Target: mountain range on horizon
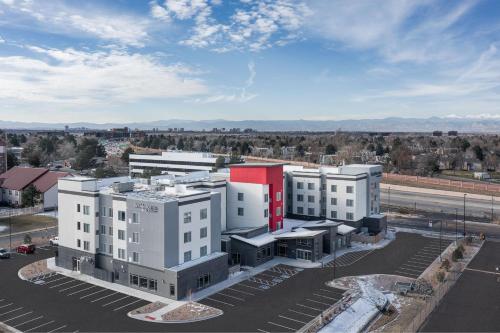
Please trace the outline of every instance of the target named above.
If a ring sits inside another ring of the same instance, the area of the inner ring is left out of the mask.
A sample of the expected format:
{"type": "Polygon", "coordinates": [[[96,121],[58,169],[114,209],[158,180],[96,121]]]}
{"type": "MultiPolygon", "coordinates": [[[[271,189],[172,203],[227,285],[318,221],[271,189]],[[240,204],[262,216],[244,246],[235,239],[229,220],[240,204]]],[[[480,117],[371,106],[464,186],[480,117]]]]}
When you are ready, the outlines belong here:
{"type": "Polygon", "coordinates": [[[228,120],[221,119],[207,120],[187,120],[175,119],[144,122],[122,122],[98,123],[84,122],[62,123],[21,122],[0,120],[0,129],[26,129],[47,130],[52,129],[57,130],[64,129],[66,125],[72,128],[84,128],[101,130],[113,128],[128,127],[132,129],[149,130],[156,128],[160,130],[166,130],[170,128],[182,128],[195,131],[210,130],[214,128],[239,128],[244,129],[249,128],[259,131],[279,132],[284,131],[301,131],[320,132],[341,130],[365,132],[369,131],[390,132],[430,132],[438,130],[444,132],[453,130],[464,133],[500,133],[500,118],[469,118],[449,117],[413,118],[392,117],[380,119],[326,120],[228,120]]]}

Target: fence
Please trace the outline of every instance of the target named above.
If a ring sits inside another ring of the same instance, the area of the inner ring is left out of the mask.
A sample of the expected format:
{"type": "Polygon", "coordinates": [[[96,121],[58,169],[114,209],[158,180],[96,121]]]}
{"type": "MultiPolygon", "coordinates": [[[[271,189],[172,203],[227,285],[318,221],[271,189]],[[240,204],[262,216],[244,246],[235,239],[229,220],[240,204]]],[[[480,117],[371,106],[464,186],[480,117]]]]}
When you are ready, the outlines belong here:
{"type": "Polygon", "coordinates": [[[495,195],[500,195],[500,185],[468,181],[455,180],[436,178],[405,175],[385,173],[383,173],[383,179],[389,182],[394,182],[404,184],[412,183],[427,186],[444,187],[448,189],[459,191],[466,191],[476,192],[484,194],[484,192],[495,195]]]}
{"type": "Polygon", "coordinates": [[[24,215],[31,215],[39,213],[44,212],[44,208],[43,205],[38,205],[33,207],[19,208],[12,208],[0,209],[0,218],[6,217],[10,217],[24,215]]]}

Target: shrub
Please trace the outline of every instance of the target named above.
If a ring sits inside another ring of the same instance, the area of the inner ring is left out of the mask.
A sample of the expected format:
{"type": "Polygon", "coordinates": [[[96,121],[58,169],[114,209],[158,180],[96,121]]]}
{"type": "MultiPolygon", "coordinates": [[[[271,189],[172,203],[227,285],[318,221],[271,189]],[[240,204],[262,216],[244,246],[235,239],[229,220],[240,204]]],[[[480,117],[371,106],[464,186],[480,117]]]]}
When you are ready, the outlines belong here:
{"type": "Polygon", "coordinates": [[[449,270],[451,265],[450,264],[449,260],[448,259],[444,259],[441,264],[441,268],[445,269],[447,271],[449,270]]]}
{"type": "Polygon", "coordinates": [[[32,241],[32,239],[30,235],[28,234],[27,233],[24,237],[23,242],[26,244],[30,244],[32,241]]]}
{"type": "Polygon", "coordinates": [[[458,248],[454,250],[452,254],[452,259],[455,263],[458,260],[463,258],[463,252],[458,249],[460,248],[458,248]]]}
{"type": "Polygon", "coordinates": [[[410,209],[406,207],[400,207],[398,210],[399,213],[402,214],[406,215],[410,213],[410,209]]]}
{"type": "Polygon", "coordinates": [[[445,273],[442,271],[438,271],[436,274],[436,280],[441,283],[442,282],[443,282],[445,277],[445,273]]]}

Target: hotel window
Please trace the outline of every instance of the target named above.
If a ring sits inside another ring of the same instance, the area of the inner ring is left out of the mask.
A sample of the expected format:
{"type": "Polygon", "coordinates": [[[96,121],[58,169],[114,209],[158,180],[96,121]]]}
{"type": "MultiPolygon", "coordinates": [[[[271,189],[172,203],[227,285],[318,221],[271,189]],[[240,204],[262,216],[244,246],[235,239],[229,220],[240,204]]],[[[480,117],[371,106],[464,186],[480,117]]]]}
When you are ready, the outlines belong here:
{"type": "Polygon", "coordinates": [[[132,252],[132,261],[136,263],[140,262],[139,261],[139,253],[137,252],[132,252]]]}
{"type": "Polygon", "coordinates": [[[337,217],[337,211],[331,211],[331,218],[336,219],[337,217]]]}
{"type": "Polygon", "coordinates": [[[269,196],[266,192],[266,194],[264,194],[264,202],[266,202],[266,204],[269,200],[269,196]]]}
{"type": "Polygon", "coordinates": [[[200,257],[206,256],[207,254],[207,246],[204,246],[200,247],[200,257]]]}
{"type": "Polygon", "coordinates": [[[83,244],[83,249],[86,251],[88,251],[90,246],[88,245],[90,245],[89,241],[84,241],[83,244]]]}
{"type": "Polygon", "coordinates": [[[298,194],[297,197],[297,201],[299,202],[303,202],[303,195],[302,194],[298,194]]]}
{"type": "Polygon", "coordinates": [[[264,212],[264,217],[267,218],[268,216],[268,209],[265,209],[264,212]]]}
{"type": "Polygon", "coordinates": [[[130,284],[133,285],[138,286],[139,282],[139,277],[136,275],[130,274],[130,284]]]}
{"type": "Polygon", "coordinates": [[[190,223],[191,221],[191,212],[184,212],[183,217],[184,224],[185,223],[190,223]]]}
{"type": "Polygon", "coordinates": [[[335,205],[336,207],[337,203],[337,198],[331,198],[331,205],[335,205]]]}
{"type": "Polygon", "coordinates": [[[200,220],[204,220],[207,219],[208,215],[208,211],[207,208],[204,208],[200,210],[200,220]]]}
{"type": "Polygon", "coordinates": [[[80,248],[81,246],[81,240],[79,239],[77,239],[77,247],[80,248]]]}
{"type": "Polygon", "coordinates": [[[346,199],[346,206],[349,207],[353,207],[354,201],[351,199],[346,199]]]}
{"type": "Polygon", "coordinates": [[[86,223],[83,224],[83,229],[85,233],[89,233],[90,231],[90,225],[86,223]]]}
{"type": "Polygon", "coordinates": [[[101,235],[105,235],[106,233],[106,227],[105,225],[101,225],[100,228],[100,233],[101,235]]]}
{"type": "Polygon", "coordinates": [[[346,186],[346,193],[353,193],[354,188],[352,187],[354,186],[346,186]]]}
{"type": "Polygon", "coordinates": [[[299,207],[301,206],[297,207],[297,214],[303,214],[303,207],[299,207]]]}
{"type": "Polygon", "coordinates": [[[147,288],[148,286],[148,279],[145,277],[139,276],[139,287],[143,288],[147,288]]]}
{"type": "Polygon", "coordinates": [[[184,262],[187,262],[191,261],[191,251],[188,251],[184,252],[184,262]]]}
{"type": "Polygon", "coordinates": [[[244,193],[240,192],[239,191],[237,197],[238,201],[243,201],[244,199],[244,193]]]}
{"type": "Polygon", "coordinates": [[[175,296],[175,286],[174,284],[170,284],[169,287],[170,292],[170,296],[175,296]]]}
{"type": "Polygon", "coordinates": [[[84,205],[83,208],[83,214],[86,215],[90,215],[90,206],[84,205]]]}
{"type": "Polygon", "coordinates": [[[308,190],[314,190],[315,186],[314,185],[316,184],[312,183],[308,183],[308,190]]]}
{"type": "Polygon", "coordinates": [[[153,291],[157,291],[157,280],[149,279],[148,289],[153,291]]]}
{"type": "Polygon", "coordinates": [[[354,220],[354,216],[352,212],[347,212],[346,215],[346,220],[354,220]]]}
{"type": "Polygon", "coordinates": [[[337,185],[331,185],[331,192],[337,192],[337,185]]]}
{"type": "Polygon", "coordinates": [[[326,184],[321,184],[321,190],[324,191],[326,190],[326,184]]]}
{"type": "Polygon", "coordinates": [[[139,223],[139,218],[138,213],[134,212],[133,214],[132,212],[132,223],[139,223]]]}
{"type": "Polygon", "coordinates": [[[200,238],[206,238],[208,233],[207,232],[207,227],[204,227],[200,229],[200,238]]]}
{"type": "Polygon", "coordinates": [[[108,249],[110,254],[113,254],[113,245],[109,245],[109,249],[108,249]]]}
{"type": "Polygon", "coordinates": [[[77,222],[77,230],[81,230],[81,222],[77,222]]]}
{"type": "Polygon", "coordinates": [[[281,216],[281,207],[277,207],[276,210],[276,216],[281,216]]]}
{"type": "Polygon", "coordinates": [[[276,195],[276,200],[279,201],[281,200],[281,192],[277,192],[276,195]]]}
{"type": "Polygon", "coordinates": [[[109,217],[113,217],[113,210],[114,209],[110,208],[108,210],[108,215],[109,217]]]}
{"type": "Polygon", "coordinates": [[[297,182],[297,189],[303,189],[303,182],[297,182]]]}
{"type": "Polygon", "coordinates": [[[81,212],[81,205],[79,204],[76,205],[76,210],[77,212],[81,212]]]}
{"type": "Polygon", "coordinates": [[[315,209],[313,208],[308,208],[308,215],[312,216],[315,215],[315,209]]]}
{"type": "Polygon", "coordinates": [[[139,243],[139,232],[133,232],[132,235],[132,242],[135,243],[139,243]]]}
{"type": "Polygon", "coordinates": [[[124,259],[126,258],[125,253],[125,249],[123,249],[119,248],[118,251],[118,258],[120,259],[124,259]]]}
{"type": "Polygon", "coordinates": [[[125,231],[123,230],[118,230],[118,239],[121,240],[125,240],[125,231]]]}
{"type": "Polygon", "coordinates": [[[106,217],[106,207],[102,206],[104,207],[101,207],[101,215],[102,217],[106,217]]]}
{"type": "Polygon", "coordinates": [[[238,216],[244,216],[244,208],[238,207],[238,211],[237,212],[238,216]]]}
{"type": "Polygon", "coordinates": [[[125,221],[126,219],[126,215],[125,211],[118,211],[118,220],[121,221],[125,221]]]}
{"type": "Polygon", "coordinates": [[[113,236],[113,228],[111,225],[108,230],[108,232],[109,236],[113,236]]]}
{"type": "Polygon", "coordinates": [[[191,232],[185,232],[184,235],[184,243],[188,243],[191,242],[191,232]]]}
{"type": "Polygon", "coordinates": [[[308,198],[308,202],[310,203],[314,203],[315,201],[315,197],[313,195],[309,195],[308,198]]]}

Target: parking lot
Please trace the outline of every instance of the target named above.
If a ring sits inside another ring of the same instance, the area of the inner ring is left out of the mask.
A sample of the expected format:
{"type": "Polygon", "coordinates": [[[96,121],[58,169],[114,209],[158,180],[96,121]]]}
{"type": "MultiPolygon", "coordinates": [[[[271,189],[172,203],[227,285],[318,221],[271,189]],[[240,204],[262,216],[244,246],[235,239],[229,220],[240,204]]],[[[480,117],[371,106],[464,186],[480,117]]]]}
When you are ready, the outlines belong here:
{"type": "MultiPolygon", "coordinates": [[[[0,270],[3,274],[0,286],[0,297],[26,310],[18,316],[33,310],[33,319],[42,315],[46,322],[55,321],[35,330],[48,331],[66,325],[61,331],[174,331],[178,332],[209,331],[213,332],[228,331],[262,332],[295,331],[340,299],[343,291],[327,287],[325,283],[333,278],[333,268],[329,267],[302,270],[284,265],[278,265],[266,270],[251,279],[243,281],[201,300],[205,304],[219,308],[225,312],[221,316],[205,321],[182,324],[156,324],[135,320],[126,316],[127,312],[144,304],[140,302],[133,303],[136,299],[68,278],[54,275],[37,284],[20,280],[17,275],[17,270],[27,264],[53,255],[49,249],[39,251],[34,255],[22,256],[17,254],[11,259],[0,261],[0,270]]],[[[439,254],[431,251],[438,240],[411,233],[398,233],[397,238],[385,247],[362,254],[358,254],[359,258],[351,257],[353,263],[339,266],[336,270],[336,277],[356,275],[377,274],[396,274],[400,267],[410,267],[405,265],[424,249],[429,255],[428,261],[439,254]]],[[[11,320],[17,324],[22,317],[11,320]]]]}
{"type": "Polygon", "coordinates": [[[438,307],[433,311],[426,322],[420,330],[424,332],[434,332],[436,331],[447,332],[459,331],[464,332],[498,332],[500,327],[500,316],[498,315],[500,310],[500,275],[496,268],[500,266],[500,259],[498,255],[500,252],[500,242],[486,241],[480,251],[474,258],[452,288],[445,296],[438,307]]]}
{"type": "Polygon", "coordinates": [[[362,250],[360,251],[352,252],[344,254],[331,261],[324,265],[324,267],[333,267],[335,264],[337,268],[338,267],[348,266],[353,264],[362,259],[373,251],[374,250],[362,250]]]}

